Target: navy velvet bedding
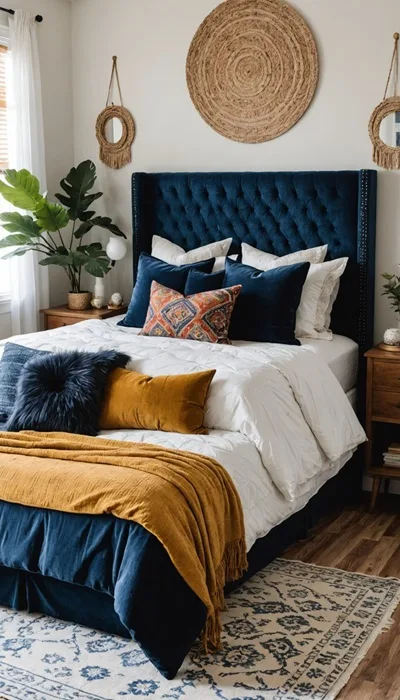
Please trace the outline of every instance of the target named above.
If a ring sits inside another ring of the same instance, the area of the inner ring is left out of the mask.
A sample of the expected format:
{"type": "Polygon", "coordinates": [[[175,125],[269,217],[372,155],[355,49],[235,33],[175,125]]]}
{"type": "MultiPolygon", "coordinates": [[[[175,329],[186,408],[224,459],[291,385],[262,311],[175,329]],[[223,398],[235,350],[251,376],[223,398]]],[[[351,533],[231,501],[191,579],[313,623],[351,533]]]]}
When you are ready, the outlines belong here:
{"type": "MultiPolygon", "coordinates": [[[[54,583],[63,582],[67,584],[61,595],[55,596],[54,610],[51,605],[51,584],[44,594],[47,613],[60,616],[60,601],[68,597],[69,583],[82,587],[82,613],[66,603],[65,617],[92,626],[95,619],[102,628],[100,597],[89,595],[95,592],[105,595],[110,599],[104,617],[104,630],[135,638],[151,661],[166,678],[174,677],[193,643],[200,633],[206,621],[206,608],[184,581],[172,564],[167,553],[155,537],[138,524],[118,519],[111,515],[95,516],[72,514],[23,506],[0,501],[0,604],[25,609],[32,581],[29,574],[41,574],[54,583]],[[15,572],[19,571],[17,587],[15,572]],[[26,578],[24,572],[30,572],[26,578]]],[[[32,606],[36,610],[44,610],[41,604],[32,606]]]]}

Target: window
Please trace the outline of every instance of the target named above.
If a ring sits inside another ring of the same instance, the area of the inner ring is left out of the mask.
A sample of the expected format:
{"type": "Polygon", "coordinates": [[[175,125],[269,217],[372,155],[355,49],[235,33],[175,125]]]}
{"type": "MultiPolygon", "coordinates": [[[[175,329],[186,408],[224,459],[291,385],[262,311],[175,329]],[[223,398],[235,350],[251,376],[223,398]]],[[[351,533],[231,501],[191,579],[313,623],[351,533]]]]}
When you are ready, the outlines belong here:
{"type": "MultiPolygon", "coordinates": [[[[9,167],[9,142],[10,116],[9,106],[7,103],[7,97],[9,93],[9,60],[10,56],[8,48],[8,28],[4,27],[0,27],[0,173],[9,167]]],[[[0,303],[10,298],[10,262],[6,260],[0,260],[0,303]]],[[[2,197],[0,200],[0,212],[9,210],[11,207],[2,197]]]]}
{"type": "Polygon", "coordinates": [[[1,171],[8,167],[8,128],[7,105],[7,89],[6,76],[8,52],[8,47],[0,44],[0,169],[1,171]]]}

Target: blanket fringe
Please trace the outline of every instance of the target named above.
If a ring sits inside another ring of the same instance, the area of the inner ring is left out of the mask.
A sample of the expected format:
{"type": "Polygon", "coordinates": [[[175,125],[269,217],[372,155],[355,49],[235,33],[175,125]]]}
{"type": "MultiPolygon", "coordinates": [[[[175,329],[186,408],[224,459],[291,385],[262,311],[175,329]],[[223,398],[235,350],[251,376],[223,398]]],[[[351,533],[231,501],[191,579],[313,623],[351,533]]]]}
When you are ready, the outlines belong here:
{"type": "Polygon", "coordinates": [[[226,547],[221,561],[216,572],[216,580],[217,588],[211,596],[213,610],[209,611],[205,627],[201,637],[203,647],[206,653],[217,651],[221,648],[221,634],[222,628],[220,618],[220,613],[225,609],[224,588],[225,584],[237,580],[242,577],[248,566],[246,550],[246,544],[244,538],[230,543],[226,547]]]}

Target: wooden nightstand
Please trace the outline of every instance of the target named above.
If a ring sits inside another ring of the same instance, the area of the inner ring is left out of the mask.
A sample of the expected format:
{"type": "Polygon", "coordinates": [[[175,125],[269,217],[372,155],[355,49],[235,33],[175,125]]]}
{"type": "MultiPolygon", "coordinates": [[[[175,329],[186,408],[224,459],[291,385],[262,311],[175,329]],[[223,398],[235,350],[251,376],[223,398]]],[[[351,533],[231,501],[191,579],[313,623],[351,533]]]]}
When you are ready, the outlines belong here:
{"type": "Polygon", "coordinates": [[[42,310],[41,311],[44,315],[44,320],[45,330],[53,329],[69,325],[72,325],[84,320],[97,319],[102,320],[126,313],[127,307],[123,306],[116,310],[111,310],[107,308],[99,309],[90,309],[82,311],[69,309],[67,305],[64,305],[42,310]]]}
{"type": "Polygon", "coordinates": [[[386,350],[377,346],[365,353],[367,360],[366,427],[366,432],[368,439],[366,446],[366,464],[367,474],[373,478],[373,485],[370,506],[370,511],[374,509],[382,480],[400,479],[400,468],[384,465],[382,454],[392,441],[400,442],[400,350],[386,350]]]}

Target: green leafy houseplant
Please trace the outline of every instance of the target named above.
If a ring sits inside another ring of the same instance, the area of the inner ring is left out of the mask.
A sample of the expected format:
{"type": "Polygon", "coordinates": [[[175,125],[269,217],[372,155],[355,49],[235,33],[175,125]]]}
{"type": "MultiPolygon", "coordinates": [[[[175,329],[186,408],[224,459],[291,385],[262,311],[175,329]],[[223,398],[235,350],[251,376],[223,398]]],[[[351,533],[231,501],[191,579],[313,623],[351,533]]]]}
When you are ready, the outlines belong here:
{"type": "Polygon", "coordinates": [[[107,217],[97,216],[95,211],[90,209],[94,202],[102,196],[101,192],[91,192],[96,180],[96,169],[94,163],[88,160],[73,168],[67,176],[61,180],[60,185],[64,193],[55,195],[60,203],[52,203],[41,193],[38,179],[27,170],[5,170],[4,175],[5,181],[0,179],[0,193],[6,201],[25,212],[11,211],[0,215],[3,227],[10,234],[0,240],[0,248],[14,247],[12,251],[3,256],[4,259],[23,255],[29,251],[35,251],[45,256],[38,262],[42,265],[57,265],[63,268],[68,276],[72,293],[81,293],[81,277],[82,269],[95,277],[104,277],[110,270],[114,263],[110,261],[100,242],[83,244],[83,238],[94,226],[105,229],[114,235],[126,238],[125,234],[107,217]]]}
{"type": "Polygon", "coordinates": [[[395,312],[400,314],[400,276],[395,275],[387,273],[383,273],[382,276],[388,282],[383,285],[383,290],[382,294],[388,297],[390,301],[391,306],[395,311],[395,312]]]}

